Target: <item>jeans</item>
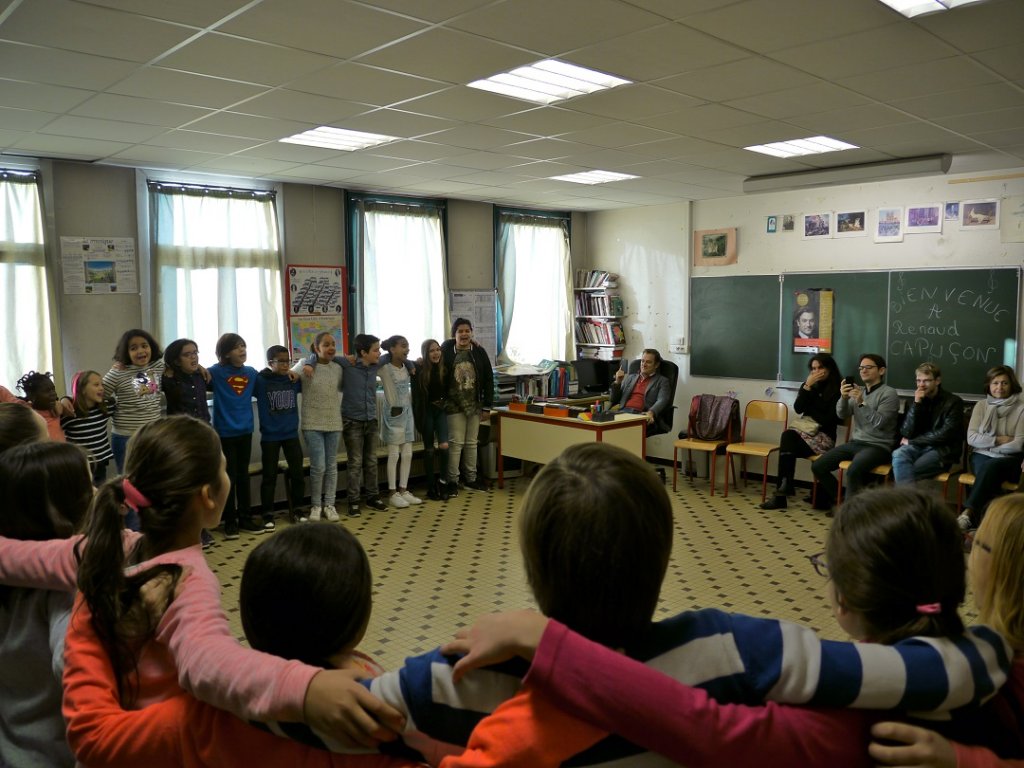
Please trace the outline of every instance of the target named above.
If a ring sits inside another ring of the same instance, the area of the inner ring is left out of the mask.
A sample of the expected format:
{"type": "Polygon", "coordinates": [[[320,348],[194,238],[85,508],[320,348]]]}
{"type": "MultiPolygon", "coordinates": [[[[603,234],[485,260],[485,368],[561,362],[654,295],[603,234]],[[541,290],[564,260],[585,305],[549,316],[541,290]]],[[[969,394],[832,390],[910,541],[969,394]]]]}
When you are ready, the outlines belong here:
{"type": "Polygon", "coordinates": [[[449,437],[449,445],[448,482],[458,484],[460,469],[460,459],[464,463],[466,482],[472,482],[476,481],[477,469],[478,436],[480,420],[480,410],[470,414],[462,412],[448,414],[447,418],[449,437]]]}
{"type": "Polygon", "coordinates": [[[264,520],[270,520],[273,514],[274,500],[277,482],[279,453],[283,451],[287,463],[286,482],[286,491],[289,511],[293,515],[304,499],[303,454],[298,436],[283,441],[261,441],[262,462],[261,505],[264,520]]]}
{"type": "Polygon", "coordinates": [[[449,458],[448,441],[448,423],[447,416],[443,410],[429,403],[424,417],[422,437],[424,448],[424,454],[423,461],[428,487],[432,484],[437,473],[435,466],[435,453],[439,456],[440,462],[439,472],[442,480],[446,479],[449,458]],[[435,439],[438,447],[434,449],[435,439]]]}
{"type": "Polygon", "coordinates": [[[337,450],[339,439],[339,431],[302,430],[308,448],[310,463],[310,497],[312,507],[334,506],[337,489],[337,450]]]}
{"type": "Polygon", "coordinates": [[[130,436],[113,433],[111,436],[111,444],[114,460],[119,475],[123,473],[126,452],[126,447],[130,436]]]}
{"type": "Polygon", "coordinates": [[[834,502],[837,496],[838,483],[832,472],[837,469],[842,461],[851,460],[852,464],[844,473],[850,497],[862,488],[871,470],[878,465],[887,463],[891,457],[890,451],[878,446],[855,441],[851,441],[837,446],[823,454],[811,465],[813,474],[819,483],[818,499],[821,504],[834,502]]]}
{"type": "Polygon", "coordinates": [[[1015,454],[1004,457],[992,457],[974,452],[970,458],[976,479],[972,489],[965,503],[965,509],[972,510],[974,523],[979,523],[990,502],[1001,493],[1001,484],[1005,481],[1017,481],[1021,475],[1022,454],[1015,454]]]}
{"type": "Polygon", "coordinates": [[[914,446],[910,444],[901,446],[892,453],[892,464],[895,484],[912,484],[918,479],[924,479],[934,477],[941,473],[944,468],[938,452],[935,448],[928,446],[914,446]]]}
{"type": "Polygon", "coordinates": [[[226,528],[238,526],[240,515],[251,516],[251,498],[249,476],[249,461],[251,457],[252,433],[233,437],[221,437],[221,443],[227,466],[227,473],[231,483],[231,487],[226,502],[222,519],[226,528]]]}
{"type": "Polygon", "coordinates": [[[369,421],[345,420],[343,426],[343,432],[347,456],[348,480],[348,502],[353,505],[358,504],[361,496],[361,487],[366,488],[367,498],[379,498],[377,449],[378,445],[378,421],[374,419],[369,421]]]}

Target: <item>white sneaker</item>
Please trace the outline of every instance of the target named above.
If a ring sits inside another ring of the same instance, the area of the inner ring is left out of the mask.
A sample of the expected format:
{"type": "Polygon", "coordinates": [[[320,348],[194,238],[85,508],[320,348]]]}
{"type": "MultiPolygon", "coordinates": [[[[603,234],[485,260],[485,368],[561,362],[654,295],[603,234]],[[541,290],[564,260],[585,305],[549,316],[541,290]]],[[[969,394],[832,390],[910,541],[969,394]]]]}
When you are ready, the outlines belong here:
{"type": "Polygon", "coordinates": [[[408,490],[404,490],[399,493],[402,499],[406,501],[408,505],[414,505],[421,504],[422,500],[414,495],[408,490]]]}
{"type": "Polygon", "coordinates": [[[397,493],[393,493],[389,498],[389,502],[391,506],[397,509],[406,508],[409,506],[409,502],[405,500],[401,494],[397,493]]]}
{"type": "Polygon", "coordinates": [[[322,507],[318,506],[311,506],[309,514],[309,521],[313,522],[317,522],[321,520],[322,507]]]}
{"type": "Polygon", "coordinates": [[[332,505],[328,505],[323,508],[323,513],[327,521],[332,522],[338,522],[340,519],[335,507],[332,505]]]}

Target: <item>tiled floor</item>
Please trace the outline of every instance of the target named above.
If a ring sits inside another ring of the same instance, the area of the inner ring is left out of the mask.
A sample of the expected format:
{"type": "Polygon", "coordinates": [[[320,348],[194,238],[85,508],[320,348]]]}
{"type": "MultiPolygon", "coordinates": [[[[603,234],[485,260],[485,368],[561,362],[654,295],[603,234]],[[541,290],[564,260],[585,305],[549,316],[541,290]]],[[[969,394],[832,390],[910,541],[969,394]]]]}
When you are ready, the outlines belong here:
{"type": "MultiPolygon", "coordinates": [[[[367,549],[375,581],[375,610],[361,648],[388,669],[400,664],[405,656],[425,651],[450,638],[455,629],[470,623],[480,613],[532,606],[519,555],[515,521],[517,507],[529,480],[520,478],[507,481],[505,489],[486,492],[463,491],[456,499],[385,512],[365,511],[361,519],[342,519],[367,549]]],[[[787,619],[813,626],[827,639],[846,638],[832,616],[825,592],[825,580],[816,574],[806,557],[822,550],[829,520],[797,499],[787,511],[760,511],[760,484],[730,490],[729,498],[708,495],[706,482],[680,480],[677,493],[669,490],[675,513],[675,542],[656,617],[665,617],[687,609],[710,607],[787,619]]],[[[270,534],[251,536],[244,533],[239,541],[226,542],[219,536],[207,559],[222,583],[224,605],[240,638],[236,597],[242,567],[249,550],[270,534]]]]}

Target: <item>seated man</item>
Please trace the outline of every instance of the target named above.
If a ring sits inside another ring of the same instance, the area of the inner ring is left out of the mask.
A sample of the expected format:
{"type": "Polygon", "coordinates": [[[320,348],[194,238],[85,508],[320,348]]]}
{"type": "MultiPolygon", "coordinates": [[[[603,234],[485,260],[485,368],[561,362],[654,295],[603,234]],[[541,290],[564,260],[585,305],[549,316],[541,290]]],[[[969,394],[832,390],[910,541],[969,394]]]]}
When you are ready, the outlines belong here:
{"type": "Polygon", "coordinates": [[[949,468],[960,456],[964,439],[964,404],[960,397],[943,389],[941,385],[941,369],[936,365],[927,361],[916,368],[916,386],[914,400],[907,410],[902,424],[900,446],[893,452],[892,463],[895,483],[912,484],[915,480],[933,477],[949,468]]]}
{"type": "Polygon", "coordinates": [[[864,389],[852,383],[852,377],[845,378],[840,389],[841,396],[836,406],[837,415],[843,420],[852,417],[852,431],[850,440],[829,450],[811,465],[813,474],[819,483],[814,509],[831,510],[836,501],[838,485],[833,473],[842,461],[851,460],[852,464],[846,472],[848,493],[852,495],[861,489],[869,473],[875,466],[889,462],[895,440],[899,403],[896,390],[881,382],[885,372],[885,359],[875,354],[861,355],[859,372],[864,384],[864,389]]]}
{"type": "Polygon", "coordinates": [[[668,379],[659,373],[662,360],[660,353],[653,349],[644,349],[640,359],[640,374],[627,374],[621,368],[616,372],[611,391],[612,410],[619,410],[629,413],[641,413],[646,414],[650,431],[661,434],[670,430],[671,424],[666,421],[667,414],[671,412],[671,385],[668,379]]]}

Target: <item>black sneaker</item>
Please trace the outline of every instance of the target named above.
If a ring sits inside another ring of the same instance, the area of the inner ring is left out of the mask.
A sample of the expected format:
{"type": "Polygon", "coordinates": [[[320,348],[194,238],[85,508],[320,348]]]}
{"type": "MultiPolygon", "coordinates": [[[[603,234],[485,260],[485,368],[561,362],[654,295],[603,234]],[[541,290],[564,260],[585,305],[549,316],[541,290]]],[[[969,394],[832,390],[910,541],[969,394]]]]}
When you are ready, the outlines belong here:
{"type": "Polygon", "coordinates": [[[201,544],[203,550],[208,550],[213,546],[215,542],[214,538],[210,532],[206,529],[201,529],[201,544]]]}
{"type": "Polygon", "coordinates": [[[240,520],[239,525],[240,530],[246,531],[248,533],[255,535],[263,534],[266,531],[262,522],[256,522],[250,518],[247,517],[240,520]]]}
{"type": "Polygon", "coordinates": [[[352,518],[361,517],[361,513],[360,508],[358,504],[350,504],[348,508],[348,516],[352,518]]]}
{"type": "Polygon", "coordinates": [[[372,509],[380,511],[384,511],[388,509],[388,506],[379,497],[373,497],[366,499],[366,505],[372,509]]]}
{"type": "Polygon", "coordinates": [[[237,524],[225,523],[224,526],[224,536],[225,540],[235,540],[239,539],[239,529],[237,524]]]}
{"type": "Polygon", "coordinates": [[[445,494],[445,498],[448,499],[458,497],[459,493],[459,486],[457,482],[450,481],[446,483],[445,494]]]}
{"type": "Polygon", "coordinates": [[[465,488],[478,491],[489,491],[488,483],[483,479],[479,477],[471,481],[466,482],[464,486],[465,488]]]}

